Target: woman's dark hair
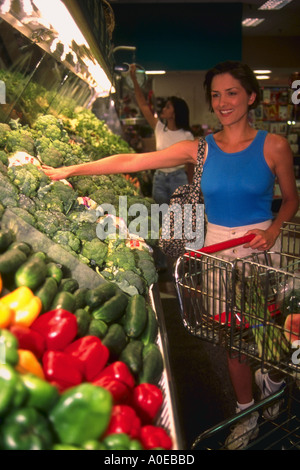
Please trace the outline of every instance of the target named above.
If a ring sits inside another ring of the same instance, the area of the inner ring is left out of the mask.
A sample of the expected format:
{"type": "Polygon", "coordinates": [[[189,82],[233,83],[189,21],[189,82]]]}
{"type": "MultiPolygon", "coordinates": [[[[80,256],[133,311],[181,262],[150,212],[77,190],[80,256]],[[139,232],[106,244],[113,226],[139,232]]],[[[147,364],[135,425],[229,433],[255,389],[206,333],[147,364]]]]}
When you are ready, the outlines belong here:
{"type": "Polygon", "coordinates": [[[175,123],[177,128],[179,129],[183,129],[188,131],[190,130],[189,119],[189,109],[187,103],[182,99],[175,96],[170,96],[167,101],[171,102],[174,108],[175,118],[175,123]]]}
{"type": "Polygon", "coordinates": [[[204,84],[206,99],[209,104],[211,112],[212,111],[211,98],[211,86],[213,78],[217,75],[228,73],[234,78],[237,79],[248,94],[249,95],[253,92],[257,95],[253,103],[249,106],[249,110],[256,108],[260,101],[260,89],[258,81],[254,73],[249,66],[240,62],[236,61],[226,61],[218,64],[207,72],[205,76],[204,84]]]}

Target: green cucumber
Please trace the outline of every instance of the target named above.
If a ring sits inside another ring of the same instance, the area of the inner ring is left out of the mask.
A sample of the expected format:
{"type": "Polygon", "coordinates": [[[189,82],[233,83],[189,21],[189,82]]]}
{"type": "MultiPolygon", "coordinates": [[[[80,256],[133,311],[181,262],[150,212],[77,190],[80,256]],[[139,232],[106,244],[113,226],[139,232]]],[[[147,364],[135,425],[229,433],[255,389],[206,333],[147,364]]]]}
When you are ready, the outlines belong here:
{"type": "Polygon", "coordinates": [[[76,321],[77,319],[77,325],[78,331],[77,336],[80,337],[86,336],[88,334],[89,328],[91,321],[91,317],[90,313],[86,310],[82,308],[77,308],[75,311],[76,321]]]}
{"type": "Polygon", "coordinates": [[[9,230],[5,231],[6,230],[0,230],[0,252],[3,252],[8,249],[9,245],[15,240],[15,236],[13,232],[9,230]]]}
{"type": "Polygon", "coordinates": [[[108,323],[111,323],[119,319],[124,313],[128,302],[128,298],[125,293],[119,291],[118,293],[106,301],[105,303],[95,310],[92,311],[93,318],[97,319],[102,320],[108,323]]]}
{"type": "Polygon", "coordinates": [[[47,263],[47,276],[50,277],[54,278],[58,285],[59,284],[63,277],[63,273],[62,269],[60,265],[54,262],[51,262],[47,263]]]}
{"type": "Polygon", "coordinates": [[[54,298],[57,293],[58,287],[56,281],[51,277],[46,277],[46,278],[42,286],[35,293],[36,296],[39,297],[42,303],[42,313],[47,312],[50,308],[52,304],[54,298]]]}
{"type": "Polygon", "coordinates": [[[147,315],[147,322],[145,328],[142,332],[142,333],[139,337],[139,339],[144,343],[142,344],[147,345],[150,343],[155,343],[158,333],[158,323],[155,311],[152,308],[149,304],[146,305],[147,315]]]}
{"type": "Polygon", "coordinates": [[[143,351],[143,362],[141,370],[139,374],[138,381],[140,383],[148,383],[157,384],[161,377],[163,371],[164,365],[162,355],[160,350],[156,344],[151,343],[146,346],[144,346],[143,351]]]}
{"type": "Polygon", "coordinates": [[[60,283],[59,286],[59,290],[60,292],[67,291],[71,293],[73,293],[79,288],[79,284],[77,280],[73,278],[63,278],[60,283]]]}
{"type": "Polygon", "coordinates": [[[34,290],[42,284],[46,278],[47,270],[44,260],[34,254],[23,263],[18,269],[15,274],[15,278],[16,286],[18,287],[22,286],[26,286],[33,290],[34,290]]]}
{"type": "Polygon", "coordinates": [[[20,241],[15,241],[10,245],[8,249],[10,250],[13,249],[18,249],[21,251],[22,251],[28,256],[31,254],[32,250],[31,246],[28,243],[20,241]]]}
{"type": "Polygon", "coordinates": [[[68,311],[72,313],[74,313],[76,309],[76,302],[73,294],[69,292],[65,291],[61,291],[63,292],[58,292],[54,298],[50,309],[52,310],[59,309],[63,309],[68,311]]]}
{"type": "Polygon", "coordinates": [[[99,306],[115,294],[117,290],[117,286],[113,283],[105,282],[94,288],[89,290],[86,297],[86,302],[88,306],[92,309],[93,309],[99,306]]]}
{"type": "Polygon", "coordinates": [[[110,325],[106,334],[102,340],[102,343],[109,349],[110,355],[110,359],[114,360],[118,358],[125,347],[127,343],[127,338],[122,326],[117,323],[114,323],[110,325]]]}
{"type": "Polygon", "coordinates": [[[16,248],[17,249],[12,250],[8,250],[1,254],[0,257],[0,273],[15,273],[21,265],[22,266],[27,260],[27,255],[22,251],[16,248]]]}
{"type": "Polygon", "coordinates": [[[129,298],[128,303],[124,317],[124,330],[128,337],[133,338],[137,338],[143,331],[146,325],[147,321],[147,317],[146,302],[144,297],[140,294],[136,294],[129,298]]]}
{"type": "Polygon", "coordinates": [[[76,309],[80,309],[86,307],[86,296],[89,289],[82,287],[84,288],[80,288],[76,289],[74,293],[73,292],[76,302],[76,309]]]}
{"type": "Polygon", "coordinates": [[[95,336],[101,339],[102,340],[105,336],[108,330],[108,325],[103,320],[97,319],[92,318],[92,319],[89,325],[88,332],[87,334],[93,336],[95,336]]]}
{"type": "Polygon", "coordinates": [[[119,357],[119,360],[125,363],[129,368],[132,373],[136,376],[141,371],[143,363],[143,350],[144,344],[139,340],[134,339],[129,341],[129,342],[122,351],[119,357]]]}

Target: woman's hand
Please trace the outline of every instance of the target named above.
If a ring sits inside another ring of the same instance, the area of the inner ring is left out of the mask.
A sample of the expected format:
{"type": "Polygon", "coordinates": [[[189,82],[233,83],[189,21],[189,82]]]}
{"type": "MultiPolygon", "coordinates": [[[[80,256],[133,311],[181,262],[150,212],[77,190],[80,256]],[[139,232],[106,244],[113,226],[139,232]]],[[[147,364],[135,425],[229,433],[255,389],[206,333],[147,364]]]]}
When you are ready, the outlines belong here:
{"type": "Polygon", "coordinates": [[[266,251],[271,249],[275,243],[278,236],[278,233],[277,235],[273,233],[270,229],[264,230],[256,229],[255,229],[248,231],[245,235],[253,234],[256,236],[250,242],[244,245],[245,248],[251,248],[254,250],[262,251],[266,251]]]}
{"type": "Polygon", "coordinates": [[[53,168],[53,167],[46,165],[42,165],[42,169],[47,176],[53,180],[60,180],[68,178],[70,176],[68,167],[53,168]]]}

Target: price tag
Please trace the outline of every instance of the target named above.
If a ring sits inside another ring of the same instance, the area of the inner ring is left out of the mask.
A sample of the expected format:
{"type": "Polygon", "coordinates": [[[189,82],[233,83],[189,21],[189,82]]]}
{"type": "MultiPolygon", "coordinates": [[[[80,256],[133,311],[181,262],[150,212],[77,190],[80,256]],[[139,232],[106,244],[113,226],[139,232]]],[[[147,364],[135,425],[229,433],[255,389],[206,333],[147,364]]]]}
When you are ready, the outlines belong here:
{"type": "Polygon", "coordinates": [[[6,104],[6,87],[5,82],[4,82],[0,80],[0,104],[6,104]]]}

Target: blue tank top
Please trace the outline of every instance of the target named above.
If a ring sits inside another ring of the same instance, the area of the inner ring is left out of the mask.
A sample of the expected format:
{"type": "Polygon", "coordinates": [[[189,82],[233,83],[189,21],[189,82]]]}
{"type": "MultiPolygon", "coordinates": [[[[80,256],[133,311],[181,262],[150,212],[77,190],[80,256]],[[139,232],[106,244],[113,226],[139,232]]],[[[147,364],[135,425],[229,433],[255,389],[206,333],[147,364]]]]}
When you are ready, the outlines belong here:
{"type": "Polygon", "coordinates": [[[207,136],[208,152],[203,168],[203,173],[201,181],[201,187],[203,194],[208,222],[218,225],[229,227],[235,227],[257,223],[272,219],[271,207],[272,203],[275,178],[265,160],[263,150],[267,131],[259,130],[255,138],[247,148],[241,151],[233,153],[225,153],[218,146],[212,134],[207,136]]]}

